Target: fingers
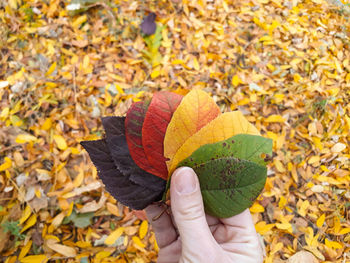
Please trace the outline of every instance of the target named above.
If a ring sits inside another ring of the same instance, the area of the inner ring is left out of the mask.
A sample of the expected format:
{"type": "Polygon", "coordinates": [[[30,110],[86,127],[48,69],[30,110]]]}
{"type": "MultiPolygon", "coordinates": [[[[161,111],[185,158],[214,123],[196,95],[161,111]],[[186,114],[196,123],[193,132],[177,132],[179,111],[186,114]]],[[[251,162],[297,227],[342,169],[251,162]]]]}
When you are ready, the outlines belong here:
{"type": "Polygon", "coordinates": [[[208,250],[212,250],[218,246],[213,237],[209,228],[204,211],[204,207],[198,179],[197,176],[191,168],[183,167],[176,170],[172,176],[171,185],[171,204],[174,220],[176,223],[179,233],[181,237],[183,254],[187,251],[190,253],[202,253],[199,251],[208,250]],[[193,246],[200,247],[198,252],[193,246]]]}
{"type": "Polygon", "coordinates": [[[262,250],[253,222],[249,209],[245,209],[242,213],[232,217],[228,218],[220,219],[222,226],[217,228],[213,233],[214,236],[218,243],[226,250],[236,254],[246,260],[240,262],[250,262],[248,259],[251,257],[251,251],[254,251],[257,260],[252,262],[260,262],[262,255],[262,250]]]}
{"type": "Polygon", "coordinates": [[[157,243],[160,249],[161,248],[166,247],[177,239],[177,235],[170,216],[165,212],[164,211],[165,208],[156,204],[155,205],[151,205],[146,208],[146,212],[148,219],[148,220],[151,224],[156,236],[157,243]],[[153,219],[159,216],[162,212],[163,213],[160,217],[154,220],[153,219]]]}

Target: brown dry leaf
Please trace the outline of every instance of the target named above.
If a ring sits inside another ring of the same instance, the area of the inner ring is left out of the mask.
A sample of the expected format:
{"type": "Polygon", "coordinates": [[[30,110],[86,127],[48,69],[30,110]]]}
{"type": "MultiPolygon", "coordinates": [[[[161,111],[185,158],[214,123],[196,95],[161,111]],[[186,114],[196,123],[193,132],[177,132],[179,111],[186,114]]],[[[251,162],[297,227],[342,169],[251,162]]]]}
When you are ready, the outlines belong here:
{"type": "Polygon", "coordinates": [[[315,256],[311,253],[307,251],[300,251],[298,252],[292,256],[287,260],[287,263],[306,263],[304,262],[313,263],[317,263],[319,262],[315,256]]]}

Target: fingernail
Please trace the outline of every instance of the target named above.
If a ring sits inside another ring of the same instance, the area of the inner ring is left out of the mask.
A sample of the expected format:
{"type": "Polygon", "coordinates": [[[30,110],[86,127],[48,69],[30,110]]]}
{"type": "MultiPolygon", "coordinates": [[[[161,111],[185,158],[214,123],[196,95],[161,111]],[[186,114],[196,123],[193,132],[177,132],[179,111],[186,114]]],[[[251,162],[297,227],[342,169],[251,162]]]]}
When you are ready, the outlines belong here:
{"type": "Polygon", "coordinates": [[[197,182],[195,177],[196,175],[192,168],[186,167],[182,167],[174,172],[173,178],[175,183],[175,187],[176,191],[180,194],[187,194],[191,193],[195,191],[197,182]]]}

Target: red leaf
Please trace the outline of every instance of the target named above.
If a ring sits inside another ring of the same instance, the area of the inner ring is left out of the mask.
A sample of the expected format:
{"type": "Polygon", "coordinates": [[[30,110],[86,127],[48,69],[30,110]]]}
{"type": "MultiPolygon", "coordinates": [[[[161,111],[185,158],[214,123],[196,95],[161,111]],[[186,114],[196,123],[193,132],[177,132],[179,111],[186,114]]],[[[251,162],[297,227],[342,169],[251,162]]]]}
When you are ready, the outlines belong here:
{"type": "Polygon", "coordinates": [[[125,123],[125,133],[128,146],[131,156],[135,163],[142,169],[150,173],[162,178],[162,174],[150,164],[146,156],[142,143],[142,128],[147,110],[149,105],[149,101],[144,102],[137,102],[133,104],[128,111],[126,116],[125,123]]]}
{"type": "Polygon", "coordinates": [[[175,110],[182,100],[183,96],[171,92],[163,91],[161,92],[155,93],[149,106],[146,114],[142,128],[142,143],[144,150],[149,162],[152,166],[156,168],[160,175],[160,177],[166,180],[168,176],[168,172],[166,164],[166,160],[167,160],[164,156],[164,143],[163,145],[166,130],[168,125],[175,110]]]}

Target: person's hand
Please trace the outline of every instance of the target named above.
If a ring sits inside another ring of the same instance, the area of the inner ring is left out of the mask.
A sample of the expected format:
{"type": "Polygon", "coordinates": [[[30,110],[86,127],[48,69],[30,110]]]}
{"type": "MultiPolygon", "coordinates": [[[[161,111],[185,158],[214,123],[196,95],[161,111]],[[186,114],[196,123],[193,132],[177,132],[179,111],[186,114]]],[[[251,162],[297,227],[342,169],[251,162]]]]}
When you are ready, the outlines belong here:
{"type": "Polygon", "coordinates": [[[163,212],[164,207],[156,205],[152,205],[146,208],[146,213],[155,233],[159,248],[158,263],[186,262],[205,263],[227,263],[231,262],[238,263],[261,263],[263,260],[262,250],[254,227],[249,209],[247,209],[240,214],[232,217],[223,219],[210,216],[205,214],[198,178],[192,169],[187,167],[183,167],[176,170],[172,176],[170,192],[172,216],[167,213],[163,213],[157,220],[151,220],[163,212]]]}

